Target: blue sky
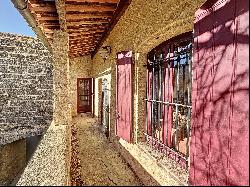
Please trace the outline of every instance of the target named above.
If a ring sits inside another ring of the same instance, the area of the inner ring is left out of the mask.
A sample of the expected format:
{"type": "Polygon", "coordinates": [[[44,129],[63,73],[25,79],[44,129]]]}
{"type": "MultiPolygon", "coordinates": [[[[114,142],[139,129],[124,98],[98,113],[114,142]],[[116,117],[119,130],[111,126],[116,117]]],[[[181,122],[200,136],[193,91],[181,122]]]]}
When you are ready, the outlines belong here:
{"type": "Polygon", "coordinates": [[[22,16],[14,6],[11,0],[0,0],[0,32],[6,32],[16,34],[20,34],[22,35],[35,37],[36,35],[28,25],[25,20],[22,16]]]}

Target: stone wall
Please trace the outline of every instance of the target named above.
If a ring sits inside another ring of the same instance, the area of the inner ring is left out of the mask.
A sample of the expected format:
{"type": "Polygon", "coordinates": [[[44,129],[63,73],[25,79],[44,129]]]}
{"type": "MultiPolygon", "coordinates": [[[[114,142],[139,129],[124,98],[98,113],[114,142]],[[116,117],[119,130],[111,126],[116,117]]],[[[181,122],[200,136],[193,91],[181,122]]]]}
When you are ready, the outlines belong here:
{"type": "Polygon", "coordinates": [[[46,128],[48,127],[52,120],[53,108],[52,98],[53,94],[53,76],[52,74],[53,68],[51,56],[49,52],[39,40],[29,37],[4,33],[0,33],[0,145],[10,143],[19,139],[43,133],[46,128]]]}

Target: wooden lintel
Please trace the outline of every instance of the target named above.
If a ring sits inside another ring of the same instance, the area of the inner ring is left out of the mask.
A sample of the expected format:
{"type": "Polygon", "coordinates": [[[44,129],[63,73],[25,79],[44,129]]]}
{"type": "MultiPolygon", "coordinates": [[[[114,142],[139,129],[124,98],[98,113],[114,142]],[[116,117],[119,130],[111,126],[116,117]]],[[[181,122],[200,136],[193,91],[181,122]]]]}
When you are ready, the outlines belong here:
{"type": "Polygon", "coordinates": [[[85,2],[90,3],[117,3],[120,1],[118,0],[66,0],[67,2],[71,2],[84,3],[84,2],[87,3],[85,2]]]}
{"type": "Polygon", "coordinates": [[[37,20],[40,21],[52,21],[59,20],[59,18],[57,17],[51,17],[45,16],[47,17],[44,16],[40,16],[42,17],[37,17],[37,20]]]}
{"type": "Polygon", "coordinates": [[[66,11],[72,11],[76,12],[74,11],[81,12],[102,12],[109,11],[113,11],[116,9],[112,6],[97,6],[81,5],[66,5],[66,11]]]}
{"type": "Polygon", "coordinates": [[[93,32],[104,32],[105,30],[106,29],[101,29],[97,28],[95,29],[78,29],[80,30],[76,29],[78,30],[71,29],[67,29],[67,32],[70,34],[79,34],[80,36],[81,33],[90,32],[90,33],[93,32]]]}
{"type": "Polygon", "coordinates": [[[90,19],[103,18],[110,18],[113,16],[111,15],[103,15],[87,14],[66,14],[66,19],[69,20],[76,20],[88,18],[90,19]]]}
{"type": "Polygon", "coordinates": [[[40,6],[36,4],[30,4],[29,10],[30,8],[31,13],[42,12],[56,12],[56,7],[54,6],[50,6],[52,5],[48,6],[50,5],[44,6],[40,6]]]}
{"type": "Polygon", "coordinates": [[[132,0],[120,0],[117,8],[114,12],[114,14],[111,24],[110,22],[110,26],[109,28],[106,32],[101,39],[100,43],[97,45],[95,49],[91,55],[92,59],[96,53],[103,44],[105,40],[109,35],[113,28],[114,28],[118,21],[124,13],[130,4],[132,0]]]}
{"type": "Polygon", "coordinates": [[[67,25],[68,26],[73,26],[86,25],[91,24],[89,25],[95,24],[93,25],[102,24],[109,23],[109,21],[107,20],[99,20],[101,21],[97,20],[99,21],[73,21],[69,22],[68,20],[67,25]]]}
{"type": "Polygon", "coordinates": [[[69,33],[69,36],[79,36],[92,35],[98,33],[103,33],[103,31],[86,31],[88,32],[76,33],[69,33]]]}

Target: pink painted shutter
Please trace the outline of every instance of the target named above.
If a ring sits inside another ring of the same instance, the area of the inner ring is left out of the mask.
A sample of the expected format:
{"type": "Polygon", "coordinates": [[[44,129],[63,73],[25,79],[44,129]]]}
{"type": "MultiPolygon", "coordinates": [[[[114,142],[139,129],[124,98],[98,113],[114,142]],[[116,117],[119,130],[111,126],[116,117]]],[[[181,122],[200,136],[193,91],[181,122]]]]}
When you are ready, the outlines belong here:
{"type": "MultiPolygon", "coordinates": [[[[163,143],[170,147],[172,147],[172,136],[173,118],[173,105],[168,105],[170,106],[164,105],[164,111],[163,124],[164,122],[163,131],[163,143]]],[[[173,82],[174,84],[174,67],[172,66],[170,66],[169,71],[168,73],[168,65],[166,62],[164,65],[165,70],[164,89],[164,101],[166,101],[172,103],[173,103],[173,91],[174,87],[173,82]]],[[[172,50],[173,51],[172,46],[171,48],[171,53],[167,54],[166,55],[165,60],[169,61],[168,60],[168,58],[173,56],[172,50]]]]}
{"type": "Polygon", "coordinates": [[[192,100],[192,118],[191,122],[192,132],[190,154],[190,166],[189,183],[192,185],[249,185],[249,140],[248,136],[249,128],[248,116],[249,108],[248,104],[249,84],[248,80],[249,72],[249,67],[248,63],[249,59],[249,30],[249,22],[248,17],[249,11],[248,0],[220,0],[216,1],[207,1],[196,13],[196,17],[194,27],[194,33],[195,37],[194,42],[193,75],[192,100]]]}
{"type": "Polygon", "coordinates": [[[117,53],[117,88],[116,92],[117,96],[116,105],[116,129],[117,135],[128,142],[131,142],[132,122],[132,52],[130,51],[125,51],[127,52],[123,52],[117,53]]]}
{"type": "MultiPolygon", "coordinates": [[[[147,134],[151,136],[152,134],[152,123],[151,119],[152,115],[151,109],[152,111],[152,102],[147,102],[147,119],[148,117],[147,121],[148,125],[147,123],[147,134]]],[[[152,68],[149,67],[149,69],[147,69],[147,77],[148,75],[147,80],[148,78],[147,83],[148,83],[147,88],[148,88],[147,93],[147,98],[150,100],[152,100],[152,68]]]]}

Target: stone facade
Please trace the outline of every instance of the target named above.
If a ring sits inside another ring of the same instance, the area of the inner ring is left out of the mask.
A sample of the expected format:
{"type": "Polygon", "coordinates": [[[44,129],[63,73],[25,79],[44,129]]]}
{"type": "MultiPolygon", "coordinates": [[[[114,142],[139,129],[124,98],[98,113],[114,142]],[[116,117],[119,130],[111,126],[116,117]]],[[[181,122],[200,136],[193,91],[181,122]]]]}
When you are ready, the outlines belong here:
{"type": "MultiPolygon", "coordinates": [[[[104,62],[98,52],[93,59],[92,74],[96,80],[103,74],[111,76],[111,104],[110,108],[111,116],[111,136],[110,140],[115,142],[120,145],[121,149],[126,149],[129,154],[133,155],[138,162],[155,177],[158,178],[161,184],[168,184],[169,179],[159,178],[156,173],[154,173],[150,165],[147,165],[145,160],[146,156],[142,154],[141,158],[136,157],[136,153],[140,154],[137,150],[139,149],[137,143],[144,140],[145,108],[145,103],[143,100],[146,96],[145,90],[146,86],[146,67],[142,66],[147,63],[147,55],[152,49],[168,39],[183,33],[193,30],[194,13],[206,0],[189,0],[185,1],[177,0],[164,1],[154,0],[149,1],[139,0],[133,0],[125,12],[104,42],[102,46],[111,46],[111,54],[104,62]],[[135,55],[135,61],[133,79],[133,138],[134,145],[132,144],[122,144],[118,142],[119,138],[115,134],[116,116],[115,112],[116,100],[116,53],[123,51],[130,51],[131,49],[135,55]]],[[[157,170],[168,175],[170,170],[166,172],[158,168],[157,170]]],[[[157,164],[154,163],[155,167],[162,167],[157,164]]],[[[186,180],[182,180],[182,184],[186,184],[186,180]]],[[[182,175],[187,176],[184,170],[182,175]]],[[[98,95],[98,90],[96,90],[95,95],[98,95]]],[[[125,159],[130,157],[124,156],[125,159]]]]}
{"type": "Polygon", "coordinates": [[[51,55],[41,42],[37,39],[23,36],[4,33],[0,33],[0,145],[10,143],[19,139],[35,135],[42,134],[49,125],[51,123],[53,111],[53,104],[52,100],[53,92],[53,68],[51,55]]]}

